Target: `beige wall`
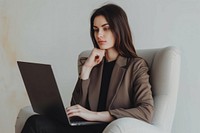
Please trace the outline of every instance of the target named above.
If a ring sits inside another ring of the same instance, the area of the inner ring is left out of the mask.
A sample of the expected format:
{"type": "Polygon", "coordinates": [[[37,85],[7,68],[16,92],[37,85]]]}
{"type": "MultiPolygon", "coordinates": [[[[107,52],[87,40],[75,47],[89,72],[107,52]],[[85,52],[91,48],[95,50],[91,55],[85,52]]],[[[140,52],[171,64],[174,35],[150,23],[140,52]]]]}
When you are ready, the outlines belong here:
{"type": "MultiPolygon", "coordinates": [[[[0,0],[0,111],[0,132],[5,133],[10,133],[14,132],[14,126],[18,111],[22,107],[30,104],[22,81],[16,64],[16,60],[39,62],[52,64],[53,68],[65,105],[68,106],[72,91],[77,78],[77,72],[76,61],[78,54],[83,50],[92,48],[92,45],[89,34],[89,17],[93,9],[101,5],[106,0],[85,0],[81,1],[73,0],[16,0],[0,0]]],[[[124,8],[128,15],[130,24],[134,35],[136,48],[149,48],[162,47],[172,45],[181,49],[182,53],[182,64],[180,88],[176,114],[172,131],[174,133],[193,133],[200,132],[198,113],[200,112],[200,107],[198,101],[200,101],[199,92],[200,94],[200,75],[198,71],[200,64],[196,57],[199,57],[200,41],[200,20],[199,16],[200,8],[200,0],[166,0],[162,1],[154,0],[149,1],[145,0],[129,0],[125,1],[117,0],[112,0],[124,8]]]]}

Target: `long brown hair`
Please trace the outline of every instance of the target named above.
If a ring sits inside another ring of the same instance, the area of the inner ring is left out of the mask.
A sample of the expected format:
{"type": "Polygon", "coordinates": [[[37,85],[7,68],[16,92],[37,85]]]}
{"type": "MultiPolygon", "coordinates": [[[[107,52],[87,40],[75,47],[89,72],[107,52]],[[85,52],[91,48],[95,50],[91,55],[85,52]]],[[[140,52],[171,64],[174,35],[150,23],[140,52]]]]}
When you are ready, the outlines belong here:
{"type": "Polygon", "coordinates": [[[94,11],[91,17],[90,22],[90,35],[93,42],[94,47],[99,48],[99,47],[95,39],[94,34],[93,26],[95,17],[100,15],[104,16],[108,23],[115,38],[115,48],[119,53],[121,56],[128,57],[137,57],[137,56],[133,43],[131,31],[128,23],[128,19],[126,14],[124,10],[120,7],[114,4],[107,4],[95,10],[94,11]]]}

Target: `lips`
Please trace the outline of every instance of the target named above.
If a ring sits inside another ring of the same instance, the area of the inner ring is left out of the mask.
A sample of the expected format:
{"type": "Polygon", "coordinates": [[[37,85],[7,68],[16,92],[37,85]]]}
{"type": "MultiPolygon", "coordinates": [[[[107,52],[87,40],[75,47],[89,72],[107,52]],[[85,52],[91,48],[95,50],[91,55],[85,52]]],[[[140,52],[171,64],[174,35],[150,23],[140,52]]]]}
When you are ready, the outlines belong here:
{"type": "Polygon", "coordinates": [[[97,42],[99,43],[97,44],[103,44],[107,42],[102,40],[97,42]]]}

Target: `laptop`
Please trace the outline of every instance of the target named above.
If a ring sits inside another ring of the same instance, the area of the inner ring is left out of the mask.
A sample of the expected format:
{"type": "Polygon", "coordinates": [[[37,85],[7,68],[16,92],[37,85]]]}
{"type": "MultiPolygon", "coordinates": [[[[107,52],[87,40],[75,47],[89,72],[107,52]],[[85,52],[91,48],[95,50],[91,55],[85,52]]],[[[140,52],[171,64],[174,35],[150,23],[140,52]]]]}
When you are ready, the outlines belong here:
{"type": "Polygon", "coordinates": [[[18,66],[25,86],[27,92],[33,109],[34,111],[35,112],[41,115],[45,115],[51,118],[55,119],[64,124],[66,124],[72,126],[79,126],[84,125],[99,124],[103,122],[95,122],[87,121],[79,117],[73,117],[69,118],[66,113],[65,110],[59,91],[53,72],[51,65],[47,64],[43,64],[37,63],[27,62],[17,61],[18,66]]]}

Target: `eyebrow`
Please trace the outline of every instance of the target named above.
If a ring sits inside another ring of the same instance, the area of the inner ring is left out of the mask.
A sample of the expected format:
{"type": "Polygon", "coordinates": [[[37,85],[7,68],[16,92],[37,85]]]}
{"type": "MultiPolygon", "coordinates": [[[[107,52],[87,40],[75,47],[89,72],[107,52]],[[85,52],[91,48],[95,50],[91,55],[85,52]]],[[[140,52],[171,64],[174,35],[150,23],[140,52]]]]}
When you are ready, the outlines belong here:
{"type": "MultiPolygon", "coordinates": [[[[109,27],[109,24],[107,23],[104,24],[100,26],[103,27],[108,25],[109,27]]],[[[97,26],[93,25],[93,28],[99,28],[97,26]]]]}

